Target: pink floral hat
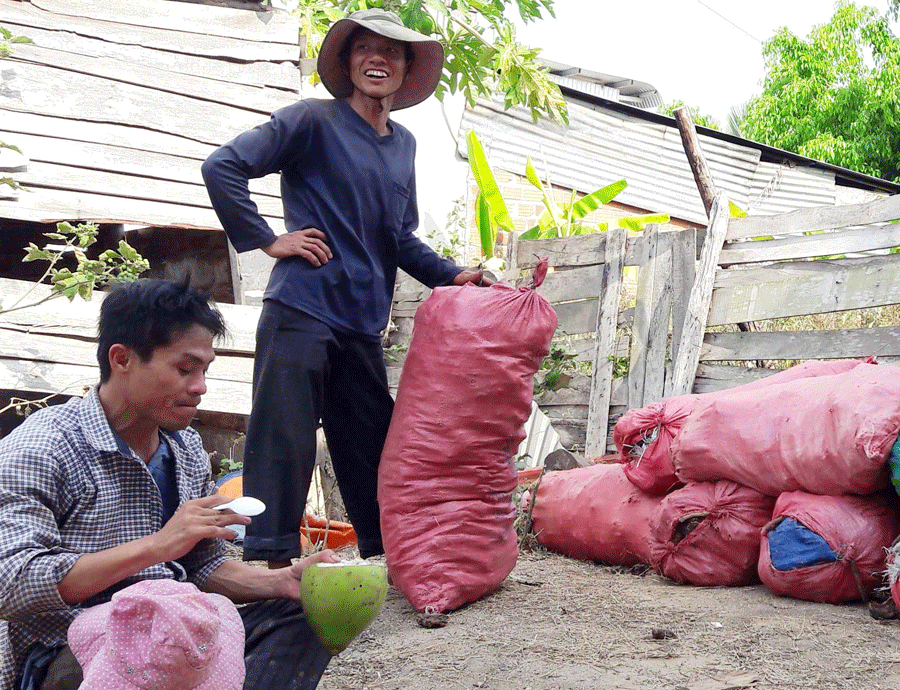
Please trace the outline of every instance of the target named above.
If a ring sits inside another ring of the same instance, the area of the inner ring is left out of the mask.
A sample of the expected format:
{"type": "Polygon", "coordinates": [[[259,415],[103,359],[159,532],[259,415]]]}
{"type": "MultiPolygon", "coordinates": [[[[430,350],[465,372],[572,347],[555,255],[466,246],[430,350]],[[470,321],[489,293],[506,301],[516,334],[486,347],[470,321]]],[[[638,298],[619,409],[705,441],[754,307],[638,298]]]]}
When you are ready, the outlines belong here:
{"type": "Polygon", "coordinates": [[[116,593],[109,603],[93,607],[76,617],[68,629],[68,644],[83,669],[84,678],[81,690],[242,690],[245,673],[243,654],[245,635],[242,619],[231,601],[221,595],[202,593],[193,584],[164,579],[139,582],[116,593]]]}

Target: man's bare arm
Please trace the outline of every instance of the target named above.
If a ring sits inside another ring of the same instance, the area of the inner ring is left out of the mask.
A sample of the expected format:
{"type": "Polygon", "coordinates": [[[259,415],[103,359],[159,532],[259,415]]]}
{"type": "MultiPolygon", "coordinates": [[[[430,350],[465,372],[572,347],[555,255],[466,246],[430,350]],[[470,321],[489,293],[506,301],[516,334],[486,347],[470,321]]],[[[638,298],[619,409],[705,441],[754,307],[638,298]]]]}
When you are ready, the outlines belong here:
{"type": "Polygon", "coordinates": [[[214,495],[184,503],[160,531],[142,538],[105,550],[82,555],[58,584],[60,595],[64,602],[70,605],[77,604],[151,565],[179,559],[192,549],[200,540],[218,538],[230,539],[236,536],[234,532],[227,528],[227,524],[249,524],[249,518],[228,512],[214,511],[211,507],[229,500],[223,496],[214,495]]]}

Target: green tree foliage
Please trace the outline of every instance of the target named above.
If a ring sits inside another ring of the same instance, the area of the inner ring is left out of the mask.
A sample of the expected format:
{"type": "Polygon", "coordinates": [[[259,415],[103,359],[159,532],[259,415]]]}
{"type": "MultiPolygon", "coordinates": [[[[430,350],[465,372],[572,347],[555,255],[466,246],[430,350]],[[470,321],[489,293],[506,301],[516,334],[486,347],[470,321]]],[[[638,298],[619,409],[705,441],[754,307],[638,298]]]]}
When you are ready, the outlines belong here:
{"type": "MultiPolygon", "coordinates": [[[[896,155],[900,147],[900,41],[891,29],[887,16],[881,16],[875,9],[840,0],[830,22],[814,28],[805,40],[783,28],[764,44],[763,52],[767,68],[762,93],[748,103],[741,130],[746,137],[812,158],[894,181],[900,180],[900,161],[896,155]]],[[[899,0],[894,0],[894,12],[899,0]]]]}
{"type": "Polygon", "coordinates": [[[720,123],[713,117],[709,115],[699,113],[696,107],[686,106],[682,100],[677,100],[671,103],[662,105],[657,108],[658,113],[670,116],[674,116],[674,111],[679,108],[687,107],[691,115],[693,122],[697,125],[717,130],[721,129],[720,123]]]}
{"type": "Polygon", "coordinates": [[[54,243],[40,247],[30,242],[26,248],[23,262],[48,261],[48,267],[41,278],[35,285],[48,281],[52,286],[48,295],[33,302],[29,301],[30,292],[19,298],[15,303],[9,304],[0,299],[0,314],[36,306],[54,298],[65,297],[72,301],[77,296],[89,301],[95,289],[114,282],[122,283],[136,281],[140,274],[149,269],[149,262],[124,240],[120,240],[118,248],[105,250],[95,259],[89,259],[85,251],[96,242],[99,228],[94,223],[79,223],[76,227],[67,222],[59,222],[56,231],[43,234],[54,243]],[[75,260],[75,268],[60,267],[61,262],[70,254],[75,260]]]}
{"type": "Polygon", "coordinates": [[[408,26],[440,40],[447,50],[447,58],[436,95],[440,100],[447,94],[462,94],[472,106],[478,97],[498,93],[503,94],[506,107],[521,106],[528,108],[535,122],[541,115],[562,122],[567,122],[567,109],[559,88],[547,78],[547,69],[538,63],[539,49],[526,47],[517,42],[514,27],[506,17],[507,10],[515,10],[525,22],[540,20],[545,14],[553,16],[553,0],[296,0],[295,12],[300,18],[301,30],[307,38],[307,55],[314,57],[329,26],[336,20],[355,10],[378,7],[396,12],[408,26]]]}

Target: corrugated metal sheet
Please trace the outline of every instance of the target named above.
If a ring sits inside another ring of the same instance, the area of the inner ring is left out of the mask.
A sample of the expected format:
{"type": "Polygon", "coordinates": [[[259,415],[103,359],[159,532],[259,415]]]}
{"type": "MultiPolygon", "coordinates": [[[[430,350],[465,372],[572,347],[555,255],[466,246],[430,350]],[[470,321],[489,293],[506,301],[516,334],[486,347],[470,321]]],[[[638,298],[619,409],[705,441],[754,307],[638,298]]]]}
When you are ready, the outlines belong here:
{"type": "MultiPolygon", "coordinates": [[[[535,125],[527,111],[518,108],[504,111],[501,103],[484,100],[464,112],[460,125],[459,152],[465,158],[465,134],[472,129],[476,131],[492,166],[518,174],[524,174],[526,158],[530,155],[543,178],[548,172],[552,184],[588,193],[613,181],[625,178],[629,186],[616,198],[617,202],[652,212],[667,212],[674,218],[705,225],[706,215],[676,127],[569,99],[569,126],[543,121],[535,125]]],[[[834,203],[834,174],[810,168],[760,163],[759,149],[700,135],[700,145],[716,186],[745,210],[756,200],[759,214],[834,203]],[[778,184],[763,192],[780,169],[778,184]]]]}
{"type": "Polygon", "coordinates": [[[749,202],[745,210],[751,215],[774,215],[805,207],[816,206],[830,206],[836,204],[835,180],[834,175],[826,171],[778,164],[767,162],[760,162],[752,183],[749,202]]]}
{"type": "Polygon", "coordinates": [[[651,84],[633,79],[593,71],[570,65],[544,60],[540,62],[547,67],[549,79],[562,87],[571,89],[587,95],[594,96],[628,104],[641,109],[654,109],[663,104],[663,100],[656,88],[651,84]]]}

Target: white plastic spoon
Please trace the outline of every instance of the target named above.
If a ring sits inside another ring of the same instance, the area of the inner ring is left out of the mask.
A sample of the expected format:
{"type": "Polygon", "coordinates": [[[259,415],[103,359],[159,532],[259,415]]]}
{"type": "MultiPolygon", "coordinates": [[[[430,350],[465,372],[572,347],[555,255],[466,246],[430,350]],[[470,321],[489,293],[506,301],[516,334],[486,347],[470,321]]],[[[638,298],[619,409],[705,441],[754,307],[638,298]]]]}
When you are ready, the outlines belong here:
{"type": "Polygon", "coordinates": [[[247,496],[241,496],[229,502],[212,507],[215,510],[222,510],[227,509],[241,515],[252,517],[260,514],[267,508],[261,500],[247,496]]]}

